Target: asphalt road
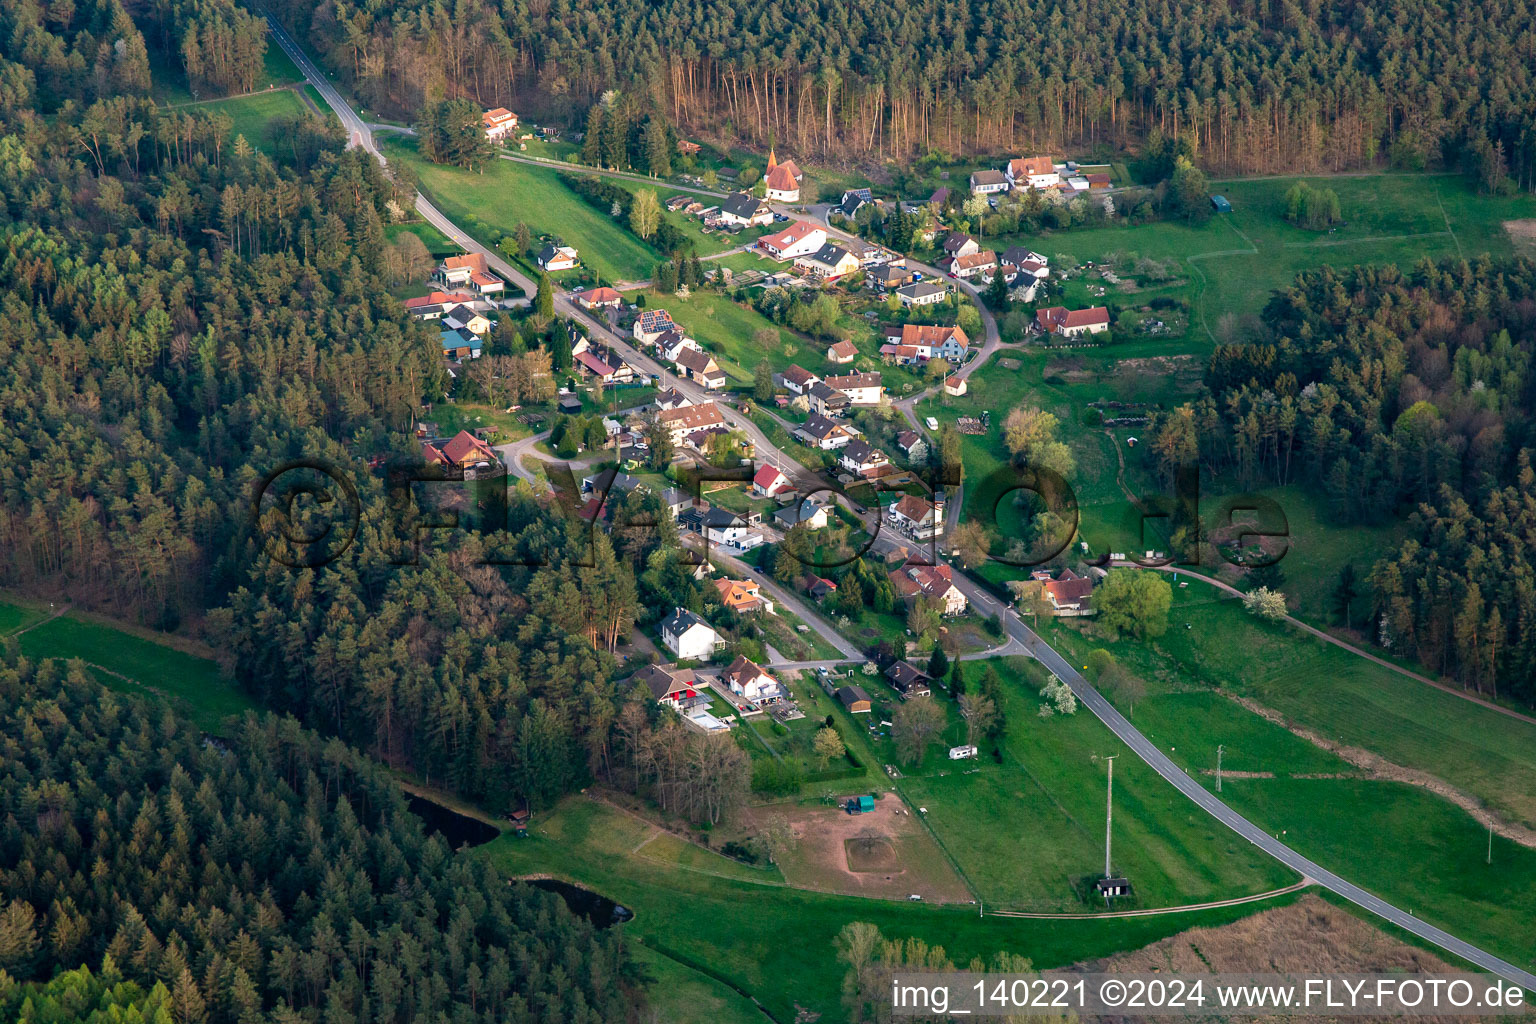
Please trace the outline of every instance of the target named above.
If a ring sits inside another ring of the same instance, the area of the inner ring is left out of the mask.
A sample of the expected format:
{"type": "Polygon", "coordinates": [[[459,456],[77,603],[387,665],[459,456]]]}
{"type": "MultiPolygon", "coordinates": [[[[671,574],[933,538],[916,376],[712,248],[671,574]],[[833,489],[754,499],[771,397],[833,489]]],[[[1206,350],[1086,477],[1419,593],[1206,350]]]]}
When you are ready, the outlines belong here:
{"type": "MultiPolygon", "coordinates": [[[[1013,609],[1007,608],[962,573],[955,572],[955,583],[973,604],[989,613],[997,609],[1006,632],[1046,667],[1069,685],[1081,703],[1113,731],[1136,755],[1211,816],[1291,869],[1410,933],[1531,992],[1536,992],[1536,976],[1392,905],[1301,855],[1226,805],[1192,779],[1122,716],[1071,664],[1026,626],[1013,609]]],[[[340,117],[356,144],[383,160],[373,144],[370,129],[272,17],[267,15],[268,25],[280,45],[340,117]]],[[[691,382],[678,379],[584,311],[559,292],[556,302],[557,311],[586,323],[596,337],[602,337],[635,367],[659,374],[663,382],[703,401],[717,398],[691,382]]],[[[468,249],[486,253],[493,266],[531,295],[536,291],[532,281],[481,246],[419,196],[417,206],[434,226],[468,249]]],[[[722,405],[728,420],[748,434],[762,457],[774,453],[791,466],[796,464],[774,448],[751,421],[722,405]]],[[[982,355],[995,351],[996,322],[983,310],[989,338],[982,355]]]]}

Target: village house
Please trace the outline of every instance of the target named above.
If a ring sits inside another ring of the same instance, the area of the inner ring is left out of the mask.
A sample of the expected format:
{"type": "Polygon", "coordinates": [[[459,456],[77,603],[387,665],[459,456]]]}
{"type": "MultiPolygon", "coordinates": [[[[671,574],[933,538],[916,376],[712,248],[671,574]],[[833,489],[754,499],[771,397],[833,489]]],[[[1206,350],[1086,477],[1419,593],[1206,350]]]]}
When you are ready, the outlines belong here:
{"type": "Polygon", "coordinates": [[[917,668],[908,661],[897,661],[888,666],[884,674],[891,685],[904,700],[931,695],[932,677],[917,668]]]}
{"type": "Polygon", "coordinates": [[[1099,333],[1109,330],[1110,324],[1109,311],[1104,307],[1094,307],[1078,310],[1069,310],[1064,307],[1058,306],[1037,310],[1037,325],[1044,333],[1053,333],[1065,337],[1071,337],[1092,333],[1099,333]]]}
{"type": "Polygon", "coordinates": [[[870,188],[857,188],[844,191],[838,204],[831,209],[828,213],[836,213],[853,220],[860,208],[875,202],[870,188]]]}
{"type": "Polygon", "coordinates": [[[718,219],[725,224],[744,227],[771,224],[773,220],[773,213],[767,202],[744,192],[735,192],[727,196],[719,206],[718,219]]]}
{"type": "Polygon", "coordinates": [[[975,253],[956,257],[949,261],[949,272],[959,279],[968,279],[981,275],[989,275],[997,266],[996,254],[991,250],[982,250],[975,253]]]}
{"type": "Polygon", "coordinates": [[[924,280],[900,287],[896,293],[901,304],[908,307],[931,305],[943,302],[947,294],[947,288],[942,284],[936,282],[924,280]]]}
{"type": "Polygon", "coordinates": [[[828,361],[837,364],[844,364],[851,363],[858,355],[857,346],[850,340],[842,340],[829,346],[826,351],[826,357],[828,361]]]}
{"type": "Polygon", "coordinates": [[[902,532],[918,540],[926,540],[941,536],[944,530],[943,507],[916,495],[906,495],[890,506],[888,517],[891,524],[902,532]]]}
{"type": "Polygon", "coordinates": [[[810,386],[807,395],[811,412],[827,417],[844,415],[848,410],[852,403],[847,395],[833,388],[824,381],[817,381],[810,386]]]}
{"type": "Polygon", "coordinates": [[[496,452],[487,444],[468,431],[462,430],[446,442],[425,442],[422,448],[423,455],[429,465],[441,465],[462,468],[499,461],[496,452]]]}
{"type": "Polygon", "coordinates": [[[694,612],[679,607],[661,623],[661,633],[664,646],[679,660],[708,661],[725,641],[710,625],[694,612]]]}
{"type": "Polygon", "coordinates": [[[759,249],[771,257],[781,262],[789,261],[818,252],[827,242],[828,237],[826,231],[806,221],[795,221],[780,231],[760,238],[756,244],[759,249]]]}
{"type": "Polygon", "coordinates": [[[702,508],[695,506],[680,514],[678,518],[679,527],[686,532],[696,533],[705,537],[710,546],[720,546],[743,552],[759,546],[764,542],[761,532],[746,518],[723,508],[713,506],[702,508]]]}
{"type": "Polygon", "coordinates": [[[793,161],[778,163],[774,152],[770,150],[768,163],[764,175],[764,180],[767,198],[772,202],[798,203],[800,199],[800,192],[804,177],[803,173],[793,161]]]}
{"type": "Polygon", "coordinates": [[[796,488],[792,480],[777,468],[767,463],[758,468],[753,478],[751,489],[754,496],[762,498],[772,498],[782,493],[793,492],[796,488]]]}
{"type": "Polygon", "coordinates": [[[443,284],[452,287],[468,287],[478,294],[486,296],[499,294],[505,290],[504,282],[490,273],[485,256],[481,253],[467,253],[460,256],[450,257],[438,265],[434,277],[443,284]]]}
{"type": "Polygon", "coordinates": [[[644,344],[651,344],[662,334],[679,329],[666,309],[658,309],[643,310],[635,321],[632,329],[633,337],[644,344]]]}
{"type": "Polygon", "coordinates": [[[912,462],[920,462],[926,459],[928,451],[928,444],[921,434],[912,430],[904,430],[896,436],[896,446],[906,459],[912,462]]]}
{"type": "Polygon", "coordinates": [[[801,581],[803,587],[808,595],[814,600],[819,602],[837,591],[837,584],[832,580],[818,576],[813,573],[808,573],[801,581]]]}
{"type": "Polygon", "coordinates": [[[786,532],[798,525],[812,530],[824,528],[828,525],[828,515],[826,506],[808,498],[797,501],[793,500],[773,513],[773,520],[778,527],[786,532]]]}
{"type": "Polygon", "coordinates": [[[980,251],[980,246],[975,239],[964,233],[952,231],[946,237],[942,247],[945,257],[953,259],[962,256],[975,254],[980,251]]]}
{"type": "Polygon", "coordinates": [[[449,309],[472,299],[470,292],[458,291],[450,293],[434,290],[427,295],[410,298],[404,301],[405,308],[412,317],[419,320],[438,319],[449,309]]]}
{"type": "Polygon", "coordinates": [[[787,697],[786,688],[773,676],[744,656],[739,655],[720,676],[722,682],[728,686],[731,692],[751,702],[758,704],[770,704],[780,702],[787,697]]]}
{"type": "Polygon", "coordinates": [[[667,431],[674,446],[681,446],[688,434],[703,430],[725,429],[726,423],[724,416],[712,401],[702,404],[675,408],[657,413],[656,422],[667,431]]]}
{"type": "Polygon", "coordinates": [[[1042,189],[1054,187],[1060,183],[1060,175],[1052,159],[1048,156],[1035,156],[1024,158],[1017,158],[1010,160],[1003,173],[1006,179],[1013,187],[1042,189]]]}
{"type": "Polygon", "coordinates": [[[904,324],[886,327],[885,342],[880,351],[883,358],[899,364],[911,364],[937,358],[943,358],[955,363],[962,362],[969,349],[969,338],[963,329],[957,326],[904,324]]]}
{"type": "Polygon", "coordinates": [[[675,388],[670,387],[656,394],[654,403],[658,411],[666,411],[690,406],[696,404],[691,399],[675,388]]]}
{"type": "Polygon", "coordinates": [[[707,695],[701,693],[693,670],[653,664],[643,668],[632,677],[633,682],[646,686],[652,697],[657,703],[681,713],[696,705],[710,703],[707,695]]]}
{"type": "Polygon", "coordinates": [[[726,375],[710,355],[698,348],[688,348],[678,353],[674,362],[677,373],[710,389],[723,388],[726,382],[726,375]]]}
{"type": "Polygon", "coordinates": [[[622,303],[622,296],[615,289],[604,286],[590,289],[578,293],[574,296],[577,303],[588,311],[603,308],[618,309],[622,303]]]}
{"type": "Polygon", "coordinates": [[[908,605],[923,597],[934,603],[942,615],[951,616],[965,613],[968,601],[953,582],[953,569],[946,564],[926,565],[910,561],[888,575],[895,591],[908,605]]]}
{"type": "Polygon", "coordinates": [[[685,335],[679,330],[665,332],[657,337],[653,344],[658,355],[664,361],[676,364],[684,351],[692,350],[703,351],[697,342],[693,339],[685,335]]]}
{"type": "Polygon", "coordinates": [[[871,700],[866,692],[858,684],[840,686],[836,691],[837,698],[844,708],[851,714],[870,713],[872,708],[871,700]]]}
{"type": "Polygon", "coordinates": [[[899,288],[913,281],[913,272],[903,264],[891,264],[874,267],[867,272],[866,281],[870,287],[883,291],[899,288]]]}
{"type": "Polygon", "coordinates": [[[539,267],[547,272],[554,272],[572,269],[578,264],[578,252],[575,248],[568,246],[556,246],[552,244],[546,244],[537,255],[536,260],[539,267]]]}
{"type": "Polygon", "coordinates": [[[836,422],[821,414],[813,414],[793,432],[793,436],[808,446],[822,450],[835,450],[843,447],[855,439],[857,432],[850,427],[836,422]]]}
{"type": "Polygon", "coordinates": [[[825,378],[824,383],[831,388],[847,396],[850,403],[855,406],[871,406],[879,404],[884,394],[881,374],[877,372],[861,372],[843,375],[835,375],[825,378]]]}
{"type": "Polygon", "coordinates": [[[818,382],[821,378],[796,364],[792,364],[777,376],[779,381],[785,389],[796,395],[806,394],[814,383],[818,382]]]}
{"type": "Polygon", "coordinates": [[[478,359],[482,353],[482,342],[480,337],[462,328],[443,330],[439,336],[444,356],[449,359],[460,361],[467,358],[478,359]]]}
{"type": "Polygon", "coordinates": [[[442,321],[444,328],[451,330],[462,329],[476,335],[483,336],[489,333],[494,323],[484,315],[461,303],[450,308],[443,314],[442,321]]]}
{"type": "Polygon", "coordinates": [[[830,242],[814,253],[797,258],[794,265],[823,282],[830,283],[860,269],[860,262],[854,255],[840,245],[830,242]]]}
{"type": "Polygon", "coordinates": [[[967,383],[965,378],[955,374],[946,378],[944,382],[944,390],[946,394],[953,397],[957,397],[965,395],[968,389],[967,383]]]}
{"type": "Polygon", "coordinates": [[[1057,617],[1091,616],[1096,611],[1091,606],[1092,579],[1074,572],[1069,568],[1064,568],[1053,577],[1048,570],[1036,570],[1031,573],[1031,580],[1040,583],[1042,596],[1050,603],[1057,617]]]}
{"type": "Polygon", "coordinates": [[[970,178],[970,189],[973,195],[990,195],[1008,192],[1010,185],[1008,179],[1002,172],[989,169],[984,169],[971,173],[970,178]]]}
{"type": "Polygon", "coordinates": [[[742,614],[763,610],[769,613],[774,613],[774,603],[763,595],[759,584],[752,580],[721,578],[713,581],[713,585],[719,594],[725,607],[742,614]]]}
{"type": "Polygon", "coordinates": [[[889,457],[863,439],[859,439],[851,442],[841,450],[839,457],[839,465],[848,472],[858,477],[871,478],[881,475],[889,465],[889,457]]]}
{"type": "Polygon", "coordinates": [[[516,115],[507,109],[498,107],[484,111],[482,115],[482,122],[484,133],[488,141],[495,143],[501,143],[506,136],[518,127],[518,119],[516,115]]]}

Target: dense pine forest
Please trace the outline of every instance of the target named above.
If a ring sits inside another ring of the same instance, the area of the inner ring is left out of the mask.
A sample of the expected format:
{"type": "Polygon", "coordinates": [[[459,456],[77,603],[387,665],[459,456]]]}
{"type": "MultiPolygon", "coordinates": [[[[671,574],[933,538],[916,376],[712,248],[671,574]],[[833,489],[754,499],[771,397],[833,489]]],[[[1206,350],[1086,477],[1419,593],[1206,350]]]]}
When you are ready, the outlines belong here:
{"type": "Polygon", "coordinates": [[[104,1008],[102,1020],[139,1019],[108,1014],[136,1009],[153,1021],[199,1024],[395,1021],[617,1021],[634,1002],[619,938],[572,917],[557,896],[511,885],[475,858],[455,856],[439,835],[426,836],[385,770],[335,741],[324,741],[288,719],[246,717],[225,743],[209,741],[185,723],[146,702],[104,691],[83,668],[31,665],[8,645],[0,654],[0,1012],[31,999],[34,1021],[87,1021],[86,1007],[104,1008]],[[37,990],[18,983],[60,975],[37,990]]]}
{"type": "Polygon", "coordinates": [[[1376,640],[1484,693],[1504,692],[1536,703],[1536,491],[1531,459],[1536,443],[1536,261],[1421,264],[1405,272],[1392,267],[1312,270],[1270,301],[1264,313],[1267,341],[1216,348],[1206,373],[1210,396],[1161,416],[1147,455],[1166,478],[1180,462],[1197,458],[1212,477],[1257,487],[1304,481],[1323,496],[1341,524],[1378,523],[1406,514],[1414,534],[1395,558],[1373,567],[1368,580],[1376,640]]]}
{"type": "Polygon", "coordinates": [[[1526,189],[1536,183],[1536,13],[1527,0],[1490,0],[1469,5],[1442,0],[1175,2],[1108,5],[1080,0],[933,2],[887,5],[824,0],[794,7],[758,0],[664,0],[428,4],[416,0],[316,5],[285,0],[276,6],[302,27],[370,107],[410,115],[431,98],[447,94],[579,124],[584,109],[608,89],[665,116],[682,129],[765,144],[770,138],[798,153],[865,159],[943,152],[1078,148],[1138,141],[1154,130],[1194,140],[1202,165],[1239,172],[1295,172],[1357,168],[1388,160],[1406,168],[1479,154],[1503,165],[1526,189]]]}

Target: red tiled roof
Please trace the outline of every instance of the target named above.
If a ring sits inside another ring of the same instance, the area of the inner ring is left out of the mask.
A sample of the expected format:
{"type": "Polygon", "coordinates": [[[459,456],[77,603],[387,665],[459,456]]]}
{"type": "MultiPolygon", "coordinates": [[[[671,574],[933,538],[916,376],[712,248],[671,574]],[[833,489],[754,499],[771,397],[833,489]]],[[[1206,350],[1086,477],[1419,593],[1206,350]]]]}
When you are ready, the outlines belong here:
{"type": "Polygon", "coordinates": [[[767,188],[776,191],[792,192],[799,189],[793,172],[788,165],[780,165],[768,171],[765,180],[767,188]]]}
{"type": "Polygon", "coordinates": [[[467,253],[462,255],[450,257],[444,260],[443,266],[449,270],[462,269],[467,269],[484,273],[488,271],[486,260],[483,254],[477,253],[467,253]]]}
{"type": "Polygon", "coordinates": [[[814,232],[821,229],[806,221],[795,221],[780,232],[761,239],[761,243],[776,249],[781,250],[801,241],[814,232]]]}
{"type": "Polygon", "coordinates": [[[442,447],[442,453],[455,464],[461,464],[476,458],[494,461],[497,457],[492,448],[466,430],[462,430],[442,447]]]}
{"type": "Polygon", "coordinates": [[[610,287],[598,287],[581,293],[577,299],[585,305],[592,305],[609,304],[621,301],[620,293],[610,287]]]}

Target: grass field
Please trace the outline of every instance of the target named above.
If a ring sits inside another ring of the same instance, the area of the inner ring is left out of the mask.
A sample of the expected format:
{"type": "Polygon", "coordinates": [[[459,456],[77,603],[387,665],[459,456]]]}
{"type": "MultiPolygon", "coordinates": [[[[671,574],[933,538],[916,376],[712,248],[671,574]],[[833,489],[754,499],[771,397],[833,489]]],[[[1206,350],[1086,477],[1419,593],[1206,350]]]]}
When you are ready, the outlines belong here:
{"type": "MultiPolygon", "coordinates": [[[[149,52],[151,79],[151,96],[161,104],[185,104],[204,97],[195,97],[190,93],[184,69],[179,54],[168,54],[151,44],[149,52]]],[[[263,58],[263,68],[256,80],[254,91],[266,90],[270,86],[281,86],[303,81],[303,75],[282,49],[269,39],[263,58]]]]}
{"type": "Polygon", "coordinates": [[[392,242],[396,241],[400,235],[408,233],[417,235],[434,256],[460,253],[462,250],[437,228],[423,221],[415,223],[389,225],[384,228],[386,239],[392,242]]]}
{"type": "Polygon", "coordinates": [[[737,303],[721,293],[699,290],[685,298],[675,295],[663,295],[650,291],[625,294],[626,301],[634,302],[643,295],[644,308],[663,308],[714,356],[728,376],[737,384],[751,384],[756,363],[767,360],[777,371],[797,361],[809,360],[805,366],[820,366],[824,361],[825,344],[811,341],[777,325],[754,309],[737,303]],[[774,351],[762,351],[753,339],[756,331],[768,328],[777,332],[780,341],[774,351]]]}
{"type": "Polygon", "coordinates": [[[1055,632],[1081,653],[1091,646],[1106,646],[1153,684],[1164,686],[1195,684],[1223,688],[1250,698],[1333,741],[1370,750],[1396,764],[1426,771],[1477,797],[1508,819],[1536,825],[1536,727],[1457,698],[1282,625],[1265,624],[1244,612],[1238,599],[1222,597],[1210,586],[1192,581],[1187,589],[1176,589],[1168,633],[1153,643],[1072,640],[1076,627],[1059,627],[1055,632]]]}
{"type": "Polygon", "coordinates": [[[526,223],[535,234],[555,234],[578,249],[583,263],[607,282],[648,279],[660,255],[607,215],[586,204],[559,181],[555,169],[492,159],[481,173],[433,164],[417,156],[413,139],[391,136],[383,139],[381,147],[389,159],[405,161],[418,175],[424,190],[449,218],[485,245],[494,245],[504,236],[511,235],[517,223],[526,223]]]}
{"type": "MultiPolygon", "coordinates": [[[[1127,753],[1121,742],[1089,713],[1080,709],[1075,715],[1038,718],[1037,667],[1018,658],[997,663],[1008,691],[1006,755],[1001,766],[988,759],[938,767],[926,776],[905,778],[898,784],[911,802],[928,808],[927,820],[989,906],[1029,911],[1084,912],[1102,908],[1084,896],[1103,868],[1105,773],[1102,757],[1127,753]]],[[[1115,783],[1114,868],[1134,880],[1137,907],[1171,906],[1241,896],[1282,887],[1297,880],[1292,873],[1215,823],[1136,758],[1127,756],[1118,760],[1115,783]]]]}
{"type": "Polygon", "coordinates": [[[977,916],[976,908],[943,907],[821,894],[658,864],[632,852],[652,827],[585,797],[571,797],[548,815],[538,815],[528,838],[501,838],[476,851],[509,874],[550,873],[593,888],[635,910],[635,919],[621,928],[649,948],[701,966],[760,999],[779,1021],[794,1020],[796,1003],[833,1020],[843,1019],[838,996],[844,969],[835,956],[834,939],[845,923],[871,921],[889,938],[915,937],[943,947],[948,958],[960,964],[1004,950],[1028,956],[1038,968],[1059,966],[1141,946],[1194,925],[1226,923],[1274,902],[1201,912],[1115,920],[1032,920],[977,916]]]}
{"type": "MultiPolygon", "coordinates": [[[[17,639],[22,653],[34,659],[80,659],[92,665],[99,680],[109,688],[158,695],[205,731],[217,731],[225,718],[253,709],[255,705],[224,678],[215,662],[122,627],[72,612],[35,625],[17,639]]],[[[0,636],[42,619],[43,613],[18,605],[0,602],[0,636]],[[6,623],[19,623],[14,628],[6,628],[6,623]]]]}
{"type": "Polygon", "coordinates": [[[243,135],[249,144],[258,150],[270,152],[280,146],[281,140],[276,137],[271,122],[274,118],[285,115],[303,115],[309,110],[291,89],[274,89],[269,92],[200,104],[197,109],[212,113],[216,112],[228,115],[233,121],[230,139],[243,135]]]}
{"type": "MultiPolygon", "coordinates": [[[[479,173],[433,164],[417,156],[413,139],[389,135],[380,141],[388,157],[408,163],[419,176],[424,189],[448,216],[485,244],[491,245],[512,232],[517,223],[526,223],[535,235],[552,233],[578,249],[583,265],[607,283],[648,280],[663,255],[605,213],[588,205],[558,180],[561,168],[539,166],[508,160],[493,160],[479,173]]],[[[732,236],[701,233],[698,220],[663,210],[663,217],[684,232],[694,243],[700,256],[725,251],[746,243],[761,232],[755,230],[732,236]]],[[[617,178],[609,180],[633,192],[650,186],[663,201],[672,193],[665,181],[652,184],[617,178]]],[[[580,165],[570,165],[570,173],[582,173],[580,165]]]]}
{"type": "Polygon", "coordinates": [[[707,1021],[722,1024],[761,1024],[765,1019],[761,1011],[748,999],[721,982],[641,943],[633,943],[628,948],[629,955],[639,964],[648,983],[646,998],[648,1006],[656,1015],[656,1019],[667,1021],[707,1021]]]}
{"type": "Polygon", "coordinates": [[[1494,197],[1477,195],[1459,176],[1370,175],[1316,179],[1265,179],[1226,181],[1212,188],[1232,201],[1233,213],[1216,216],[1197,228],[1171,223],[1078,230],[985,240],[997,250],[1016,243],[1030,246],[1052,258],[1053,269],[1122,253],[1180,261],[1190,276],[1179,285],[1134,293],[1110,292],[1110,303],[1123,303],[1161,294],[1187,298],[1194,308],[1188,340],[1195,349],[1210,347],[1221,315],[1259,312],[1273,289],[1287,286],[1299,271],[1321,264],[1340,265],[1396,263],[1406,269],[1421,258],[1470,257],[1480,253],[1509,254],[1513,245],[1501,225],[1506,220],[1536,216],[1536,196],[1494,197]],[[1296,228],[1283,220],[1284,194],[1298,180],[1336,191],[1346,223],[1331,234],[1296,228]]]}

